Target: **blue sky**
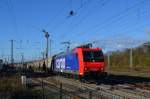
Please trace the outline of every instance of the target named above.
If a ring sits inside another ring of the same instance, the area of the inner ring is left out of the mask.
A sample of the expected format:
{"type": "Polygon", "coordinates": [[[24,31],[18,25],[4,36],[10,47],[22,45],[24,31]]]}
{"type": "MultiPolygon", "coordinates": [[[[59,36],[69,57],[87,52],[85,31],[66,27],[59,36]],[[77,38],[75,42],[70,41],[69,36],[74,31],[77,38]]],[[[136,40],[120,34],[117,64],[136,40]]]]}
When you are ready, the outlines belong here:
{"type": "Polygon", "coordinates": [[[83,43],[92,42],[96,41],[95,46],[102,47],[106,51],[113,49],[118,47],[118,42],[120,42],[119,46],[127,46],[127,41],[131,40],[134,41],[138,41],[149,40],[150,32],[150,19],[149,21],[150,15],[150,0],[0,0],[0,35],[1,33],[0,40],[0,56],[6,58],[10,57],[10,40],[14,38],[14,57],[16,61],[20,61],[21,53],[25,53],[24,54],[26,60],[33,59],[37,59],[42,56],[41,52],[45,50],[45,40],[44,35],[42,32],[42,28],[49,32],[52,40],[52,54],[57,53],[64,49],[64,45],[60,44],[61,42],[70,41],[72,47],[83,43]],[[69,11],[72,10],[75,12],[75,16],[69,16],[69,11]],[[108,42],[113,40],[113,42],[111,43],[108,42]],[[121,42],[126,42],[124,45],[121,42]]]}

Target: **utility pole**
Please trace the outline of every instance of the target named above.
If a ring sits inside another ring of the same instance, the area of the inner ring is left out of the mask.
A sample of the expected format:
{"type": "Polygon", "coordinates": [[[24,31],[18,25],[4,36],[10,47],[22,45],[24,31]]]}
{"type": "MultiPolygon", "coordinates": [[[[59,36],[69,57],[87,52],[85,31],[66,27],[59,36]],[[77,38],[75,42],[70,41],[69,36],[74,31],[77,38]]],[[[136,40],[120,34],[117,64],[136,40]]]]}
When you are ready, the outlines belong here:
{"type": "Polygon", "coordinates": [[[50,38],[50,58],[51,56],[52,47],[51,49],[52,46],[52,40],[50,38]]]}
{"type": "Polygon", "coordinates": [[[21,59],[22,67],[23,69],[24,59],[24,55],[25,54],[21,53],[21,59]]]}
{"type": "Polygon", "coordinates": [[[108,65],[107,63],[108,66],[108,70],[110,70],[110,52],[108,52],[107,57],[108,65]]]}
{"type": "Polygon", "coordinates": [[[11,44],[11,64],[12,68],[14,64],[13,52],[13,48],[14,44],[13,46],[14,40],[10,40],[11,44]]]}
{"type": "Polygon", "coordinates": [[[5,58],[4,57],[5,63],[4,61],[5,65],[7,63],[7,59],[5,58]]]}
{"type": "Polygon", "coordinates": [[[132,70],[133,66],[133,50],[134,49],[130,48],[130,70],[132,70]]]}
{"type": "Polygon", "coordinates": [[[48,60],[49,50],[48,52],[49,48],[49,33],[44,30],[42,31],[45,33],[46,43],[46,59],[47,61],[46,64],[48,68],[48,60]]]}
{"type": "Polygon", "coordinates": [[[10,57],[8,55],[7,60],[7,64],[11,63],[10,62],[10,58],[9,60],[10,57]]]}
{"type": "Polygon", "coordinates": [[[45,53],[43,52],[41,52],[42,56],[42,60],[44,61],[45,55],[45,53]]]}

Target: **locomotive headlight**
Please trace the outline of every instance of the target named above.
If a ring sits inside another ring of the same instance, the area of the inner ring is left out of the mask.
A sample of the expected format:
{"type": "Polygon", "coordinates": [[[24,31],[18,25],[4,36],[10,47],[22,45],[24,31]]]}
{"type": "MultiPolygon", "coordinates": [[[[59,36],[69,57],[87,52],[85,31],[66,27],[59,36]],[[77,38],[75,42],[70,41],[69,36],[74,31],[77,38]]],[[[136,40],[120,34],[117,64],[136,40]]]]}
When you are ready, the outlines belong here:
{"type": "Polygon", "coordinates": [[[86,66],[85,69],[86,70],[87,70],[86,66]]]}

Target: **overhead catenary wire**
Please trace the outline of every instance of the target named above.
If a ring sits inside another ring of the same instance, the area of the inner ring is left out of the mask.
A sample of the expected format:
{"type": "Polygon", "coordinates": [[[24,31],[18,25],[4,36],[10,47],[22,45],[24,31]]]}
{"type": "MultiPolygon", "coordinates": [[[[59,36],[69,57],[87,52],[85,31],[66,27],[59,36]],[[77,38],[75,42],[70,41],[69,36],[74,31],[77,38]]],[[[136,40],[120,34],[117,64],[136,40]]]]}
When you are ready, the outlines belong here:
{"type": "MultiPolygon", "coordinates": [[[[90,30],[89,28],[88,30],[90,30]]],[[[120,19],[121,19],[121,18],[120,17],[120,19]]],[[[118,19],[117,18],[117,20],[118,20],[118,19]]],[[[109,21],[109,20],[108,19],[108,21],[109,21]]],[[[116,20],[116,22],[117,22],[117,21],[116,20]]],[[[107,23],[107,22],[106,21],[106,23],[107,23]]],[[[81,36],[81,35],[80,34],[80,36],[81,36]]]]}
{"type": "Polygon", "coordinates": [[[40,42],[39,41],[30,41],[28,40],[28,43],[26,41],[23,41],[23,40],[17,41],[16,39],[15,42],[17,43],[15,48],[16,52],[20,53],[23,52],[25,55],[27,60],[30,57],[26,56],[27,54],[30,54],[32,52],[34,53],[34,52],[37,53],[42,51],[42,48],[40,47],[40,42]],[[27,45],[27,46],[26,45],[27,45]],[[26,47],[25,47],[26,46],[26,47]]]}
{"type": "MultiPolygon", "coordinates": [[[[58,28],[59,28],[67,22],[68,18],[67,16],[64,20],[65,21],[62,21],[54,26],[51,30],[52,31],[53,31],[55,30],[53,29],[58,30],[58,28]]],[[[83,5],[82,7],[77,8],[77,10],[75,10],[76,12],[82,9],[83,7],[84,6],[90,3],[92,0],[87,0],[83,5]]],[[[72,3],[71,4],[70,8],[73,9],[73,4],[72,0],[68,3],[72,3]]]]}
{"type": "MultiPolygon", "coordinates": [[[[110,26],[111,25],[115,23],[118,27],[119,25],[119,28],[117,30],[123,30],[120,34],[119,31],[118,32],[118,33],[112,36],[117,36],[118,34],[122,35],[128,32],[129,32],[130,29],[133,29],[131,30],[135,29],[135,30],[139,29],[143,26],[144,26],[145,23],[142,23],[142,26],[141,23],[139,25],[139,21],[141,22],[144,22],[139,20],[141,19],[144,19],[144,15],[146,14],[150,14],[146,12],[149,12],[147,11],[143,11],[145,12],[140,12],[140,19],[139,19],[137,15],[137,21],[134,22],[133,20],[133,23],[129,25],[128,22],[127,22],[123,24],[118,24],[118,22],[122,23],[122,21],[120,21],[120,19],[121,18],[113,20],[110,24],[108,24],[107,24],[106,28],[108,25],[110,26]],[[128,26],[125,25],[128,24],[128,26]],[[131,28],[132,26],[133,28],[134,29],[131,28]],[[119,21],[117,21],[118,19],[119,21]],[[137,27],[138,26],[140,27],[137,27]],[[126,31],[127,30],[129,31],[126,31]]],[[[100,28],[99,27],[97,31],[99,30],[103,31],[101,30],[105,30],[104,26],[100,28]]],[[[125,18],[131,14],[127,13],[125,13],[127,14],[123,16],[127,16],[125,18]]],[[[111,29],[110,32],[114,33],[115,33],[115,31],[113,32],[111,29]]],[[[133,12],[135,12],[134,9],[133,12]]],[[[122,19],[122,16],[121,17],[122,19]]]]}
{"type": "MultiPolygon", "coordinates": [[[[71,6],[71,9],[72,9],[73,4],[72,4],[73,3],[72,0],[70,0],[70,2],[67,2],[67,4],[65,4],[65,6],[64,6],[56,13],[56,15],[54,15],[48,23],[43,26],[43,28],[47,28],[49,26],[55,23],[54,22],[58,16],[60,16],[61,13],[64,12],[65,9],[66,9],[66,7],[69,7],[67,5],[69,5],[69,3],[70,3],[71,6]]],[[[65,22],[67,20],[63,21],[63,22],[59,23],[52,27],[52,31],[53,31],[53,29],[57,28],[55,26],[57,26],[58,29],[61,25],[65,24],[65,22]]],[[[76,11],[78,11],[81,10],[83,6],[84,6],[89,3],[89,1],[92,1],[92,0],[88,0],[86,2],[84,2],[81,7],[78,8],[77,9],[76,11]]],[[[34,27],[35,29],[39,30],[37,27],[34,27]]],[[[81,0],[82,1],[82,0],[81,0]]],[[[33,26],[32,26],[33,27],[33,26]]]]}
{"type": "MultiPolygon", "coordinates": [[[[60,16],[61,13],[65,11],[63,10],[65,10],[67,6],[70,2],[66,2],[68,3],[60,9],[56,14],[57,15],[53,15],[55,16],[51,18],[51,22],[49,22],[46,24],[45,24],[44,28],[45,28],[55,23],[52,23],[55,21],[58,16],[60,16]]],[[[62,21],[56,24],[52,27],[51,28],[52,33],[54,30],[58,30],[58,28],[59,28],[67,22],[67,18],[65,18],[64,21],[62,21]]],[[[83,3],[81,7],[77,8],[76,12],[77,11],[78,11],[82,9],[85,5],[89,4],[92,0],[87,0],[87,1],[83,3]]],[[[41,29],[41,28],[36,27],[32,25],[32,27],[38,31],[42,30],[41,29]]],[[[72,7],[72,0],[71,1],[71,9],[72,7]]],[[[31,25],[30,24],[30,26],[31,26],[31,25]]]]}
{"type": "MultiPolygon", "coordinates": [[[[127,44],[125,45],[129,47],[129,43],[131,46],[134,46],[141,44],[145,42],[147,42],[147,40],[143,39],[145,40],[133,40],[129,38],[127,38],[121,39],[123,38],[118,39],[112,38],[112,40],[96,40],[99,42],[104,43],[105,41],[105,45],[109,45],[107,44],[112,45],[114,46],[114,42],[116,43],[123,44],[127,44]],[[111,41],[111,42],[110,43],[110,41],[111,41]],[[132,42],[132,45],[131,44],[132,42]]],[[[133,28],[129,29],[128,27],[126,31],[123,32],[127,32],[132,30],[139,29],[141,26],[142,25],[137,24],[137,26],[133,28]]],[[[144,23],[142,26],[144,25],[145,25],[144,23]]],[[[150,25],[150,24],[148,24],[146,25],[150,25]]],[[[114,37],[116,37],[115,35],[114,37]]]]}
{"type": "MultiPolygon", "coordinates": [[[[122,29],[123,31],[122,31],[122,36],[124,33],[128,33],[130,29],[131,28],[132,30],[136,30],[141,28],[146,25],[146,24],[143,23],[143,24],[139,24],[139,22],[135,22],[134,25],[133,24],[131,24],[129,26],[127,26],[124,24],[119,25],[119,30],[121,30],[122,29]],[[138,28],[137,26],[139,26],[138,28]],[[132,28],[131,27],[132,27],[132,28]],[[128,31],[127,31],[128,30],[128,31]]],[[[145,18],[143,17],[144,15],[140,15],[140,17],[145,18]]],[[[146,13],[145,11],[144,13],[146,13]]],[[[148,25],[148,24],[147,25],[148,25]]],[[[119,34],[120,34],[120,33],[119,34]]]]}
{"type": "MultiPolygon", "coordinates": [[[[67,16],[64,20],[65,21],[62,21],[57,24],[53,27],[52,27],[51,31],[53,31],[55,30],[53,29],[58,30],[58,28],[59,28],[67,22],[68,18],[67,16]]],[[[92,1],[93,0],[88,0],[82,5],[84,6],[88,4],[90,4],[88,3],[92,1]]],[[[82,10],[81,9],[81,7],[79,7],[76,11],[82,10]]],[[[72,3],[71,1],[70,3],[72,3]]],[[[83,7],[82,6],[82,8],[83,8],[83,7]]]]}
{"type": "MultiPolygon", "coordinates": [[[[63,22],[59,24],[60,26],[52,28],[54,29],[52,30],[59,28],[61,25],[65,24],[66,20],[60,22],[63,22]]],[[[139,18],[141,18],[141,12],[139,12],[139,18]]],[[[99,27],[98,25],[96,29],[99,29],[99,27]]],[[[107,26],[106,23],[105,26],[107,26]]],[[[116,18],[115,20],[117,20],[116,18]]],[[[110,22],[109,24],[111,24],[110,22]]],[[[108,19],[108,21],[109,21],[109,20],[108,19]]],[[[80,25],[80,24],[79,23],[79,25],[80,25]]],[[[93,29],[93,28],[92,27],[92,29],[93,29]]],[[[95,29],[95,28],[94,27],[94,29],[95,29]]],[[[100,29],[101,29],[101,28],[100,27],[100,29]]]]}
{"type": "MultiPolygon", "coordinates": [[[[142,17],[141,13],[140,12],[140,17],[142,17]]],[[[146,13],[144,12],[143,12],[144,14],[146,13]]],[[[136,23],[136,25],[137,25],[137,24],[136,23]]],[[[139,28],[139,27],[138,26],[138,28],[139,28]]],[[[80,36],[81,36],[81,35],[80,34],[80,36]]]]}
{"type": "MultiPolygon", "coordinates": [[[[87,0],[83,2],[83,0],[79,0],[81,1],[81,6],[74,10],[75,12],[74,11],[75,15],[78,14],[80,16],[78,13],[85,7],[93,1],[91,0],[87,0]]],[[[72,19],[69,21],[70,26],[71,25],[75,22],[72,21],[77,17],[69,17],[67,17],[72,19]]],[[[62,37],[65,35],[60,35],[62,37]]],[[[62,21],[63,24],[61,25],[65,24],[65,22],[63,23],[62,21]]],[[[74,16],[74,15],[73,14],[73,16],[74,16]]],[[[67,21],[66,20],[66,22],[67,22],[67,21]]],[[[57,26],[57,25],[56,24],[56,26],[57,26]]],[[[59,26],[60,26],[60,25],[59,24],[59,26]]],[[[59,28],[59,27],[58,26],[58,28],[59,28]]],[[[58,29],[57,28],[57,30],[58,30],[58,29]]]]}
{"type": "MultiPolygon", "coordinates": [[[[44,24],[42,29],[36,26],[29,24],[26,26],[30,26],[34,29],[40,32],[43,30],[43,28],[45,28],[44,29],[48,27],[52,25],[52,24],[56,24],[54,22],[57,18],[59,16],[63,13],[68,6],[66,5],[69,5],[70,2],[66,2],[68,3],[66,4],[53,16],[50,20],[50,21],[47,22],[49,23],[44,24]]],[[[52,31],[56,28],[54,27],[57,26],[57,28],[63,24],[64,24],[66,20],[64,21],[62,21],[62,22],[55,25],[51,27],[51,31],[52,31]]]]}
{"type": "MultiPolygon", "coordinates": [[[[96,41],[100,43],[100,45],[103,44],[106,46],[115,46],[113,47],[117,46],[114,44],[123,44],[128,48],[131,46],[131,40],[134,41],[132,39],[128,38],[123,38],[125,39],[121,38],[119,39],[111,38],[114,40],[98,40],[96,41]],[[130,46],[129,45],[130,43],[130,46]]],[[[135,46],[142,43],[148,41],[146,40],[141,40],[139,41],[135,42],[137,43],[132,43],[132,46],[135,46]]],[[[138,28],[139,28],[139,27],[138,26],[138,28]]],[[[137,28],[136,27],[136,29],[137,29],[137,28]]],[[[131,30],[131,29],[130,28],[130,30],[131,30]]],[[[136,41],[136,40],[135,39],[135,41],[136,41]]]]}
{"type": "MultiPolygon", "coordinates": [[[[46,28],[51,25],[55,23],[53,22],[57,19],[58,15],[59,17],[61,13],[65,11],[64,10],[68,7],[67,4],[68,6],[70,2],[66,2],[68,3],[66,4],[54,15],[48,23],[43,26],[45,28],[46,28]]],[[[61,23],[59,23],[52,27],[52,31],[57,28],[58,28],[62,25],[65,24],[66,19],[65,17],[65,20],[60,22],[61,23]]],[[[29,28],[29,26],[36,30],[41,32],[42,28],[40,28],[36,26],[29,24],[25,25],[28,26],[29,28]]],[[[86,1],[84,5],[88,3],[86,1]]],[[[70,0],[71,2],[72,5],[72,0],[70,0]]],[[[90,0],[86,0],[88,1],[90,0]]],[[[93,0],[91,0],[91,1],[92,1],[93,0]]]]}
{"type": "Polygon", "coordinates": [[[97,4],[91,9],[93,9],[92,12],[90,11],[83,16],[74,26],[74,27],[71,31],[71,32],[83,22],[85,21],[83,20],[85,20],[91,16],[93,12],[94,14],[95,10],[94,12],[95,8],[100,4],[98,3],[101,3],[100,8],[104,7],[110,0],[101,0],[103,1],[99,0],[97,4]]]}
{"type": "MultiPolygon", "coordinates": [[[[14,23],[15,28],[14,28],[17,32],[15,33],[18,33],[18,27],[15,14],[13,10],[14,10],[13,5],[11,1],[12,0],[8,0],[8,7],[12,16],[14,23]]],[[[37,31],[41,31],[41,29],[37,27],[33,26],[31,27],[37,30],[37,31]]],[[[62,8],[60,13],[64,12],[63,11],[62,8]]],[[[66,7],[67,6],[64,6],[64,11],[66,7]]],[[[57,15],[53,17],[54,18],[56,18],[57,15]]]]}
{"type": "MultiPolygon", "coordinates": [[[[102,25],[103,26],[107,23],[113,20],[114,19],[119,20],[117,18],[121,16],[122,14],[126,13],[135,7],[145,2],[147,0],[143,0],[133,5],[118,13],[112,17],[110,17],[103,21],[97,24],[90,27],[89,29],[90,31],[97,28],[101,26],[103,29],[102,25]]],[[[111,23],[110,22],[110,24],[111,24],[111,23]]]]}
{"type": "Polygon", "coordinates": [[[60,16],[61,13],[65,11],[63,10],[67,9],[65,8],[68,7],[69,3],[68,1],[56,14],[52,17],[48,23],[44,25],[44,28],[46,28],[51,25],[55,23],[52,23],[55,21],[58,16],[60,16]]]}
{"type": "MultiPolygon", "coordinates": [[[[88,27],[88,30],[84,32],[86,33],[90,31],[95,30],[97,28],[101,26],[101,29],[104,29],[105,26],[107,27],[108,26],[108,21],[110,25],[111,23],[114,22],[114,21],[111,20],[114,20],[115,19],[115,22],[117,22],[119,20],[120,21],[120,19],[123,18],[121,17],[124,13],[126,13],[137,6],[145,2],[145,0],[143,0],[125,9],[126,9],[114,15],[113,17],[110,17],[103,21],[97,24],[90,27],[88,27]],[[121,18],[120,18],[121,17],[121,18]],[[119,18],[119,19],[118,18],[119,18]],[[112,21],[112,22],[111,22],[112,21]],[[107,25],[106,24],[107,24],[107,25]]],[[[86,34],[80,34],[80,37],[86,34]]],[[[79,34],[79,33],[76,33],[79,34]]],[[[100,29],[100,28],[99,28],[100,29]]]]}
{"type": "MultiPolygon", "coordinates": [[[[99,0],[98,1],[96,4],[96,6],[95,4],[93,8],[92,6],[92,10],[87,12],[84,16],[80,18],[80,19],[74,26],[71,30],[70,32],[69,30],[70,34],[73,30],[74,31],[75,28],[81,23],[85,20],[90,16],[93,14],[90,14],[96,12],[94,11],[97,6],[98,8],[99,3],[100,5],[101,3],[100,8],[102,8],[108,3],[109,3],[110,0],[101,0],[103,1],[99,0]]],[[[67,37],[66,35],[65,37],[67,37]]]]}
{"type": "Polygon", "coordinates": [[[79,6],[76,10],[77,12],[83,8],[85,6],[92,2],[94,0],[90,0],[84,1],[85,0],[80,0],[81,2],[80,8],[79,6]]]}

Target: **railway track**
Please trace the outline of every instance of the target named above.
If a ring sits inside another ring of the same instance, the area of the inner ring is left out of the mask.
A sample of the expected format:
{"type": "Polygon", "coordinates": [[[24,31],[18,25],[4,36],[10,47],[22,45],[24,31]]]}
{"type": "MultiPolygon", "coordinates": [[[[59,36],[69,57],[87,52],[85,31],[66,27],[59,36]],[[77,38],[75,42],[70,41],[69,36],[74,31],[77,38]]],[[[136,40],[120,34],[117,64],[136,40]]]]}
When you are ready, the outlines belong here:
{"type": "MultiPolygon", "coordinates": [[[[51,76],[53,77],[44,78],[43,80],[45,84],[57,86],[59,88],[60,82],[63,86],[63,91],[71,95],[76,96],[79,98],[87,99],[91,93],[92,95],[92,99],[99,99],[101,97],[108,99],[150,99],[150,92],[149,88],[150,82],[142,83],[143,84],[139,83],[133,84],[132,82],[130,83],[126,83],[123,81],[115,79],[107,79],[109,78],[105,79],[111,83],[111,84],[103,83],[106,81],[101,81],[104,82],[99,85],[93,84],[81,83],[80,81],[72,79],[62,77],[58,76],[51,76]],[[112,84],[113,83],[118,83],[116,84],[112,84]]],[[[39,78],[35,80],[42,81],[39,78]]]]}

